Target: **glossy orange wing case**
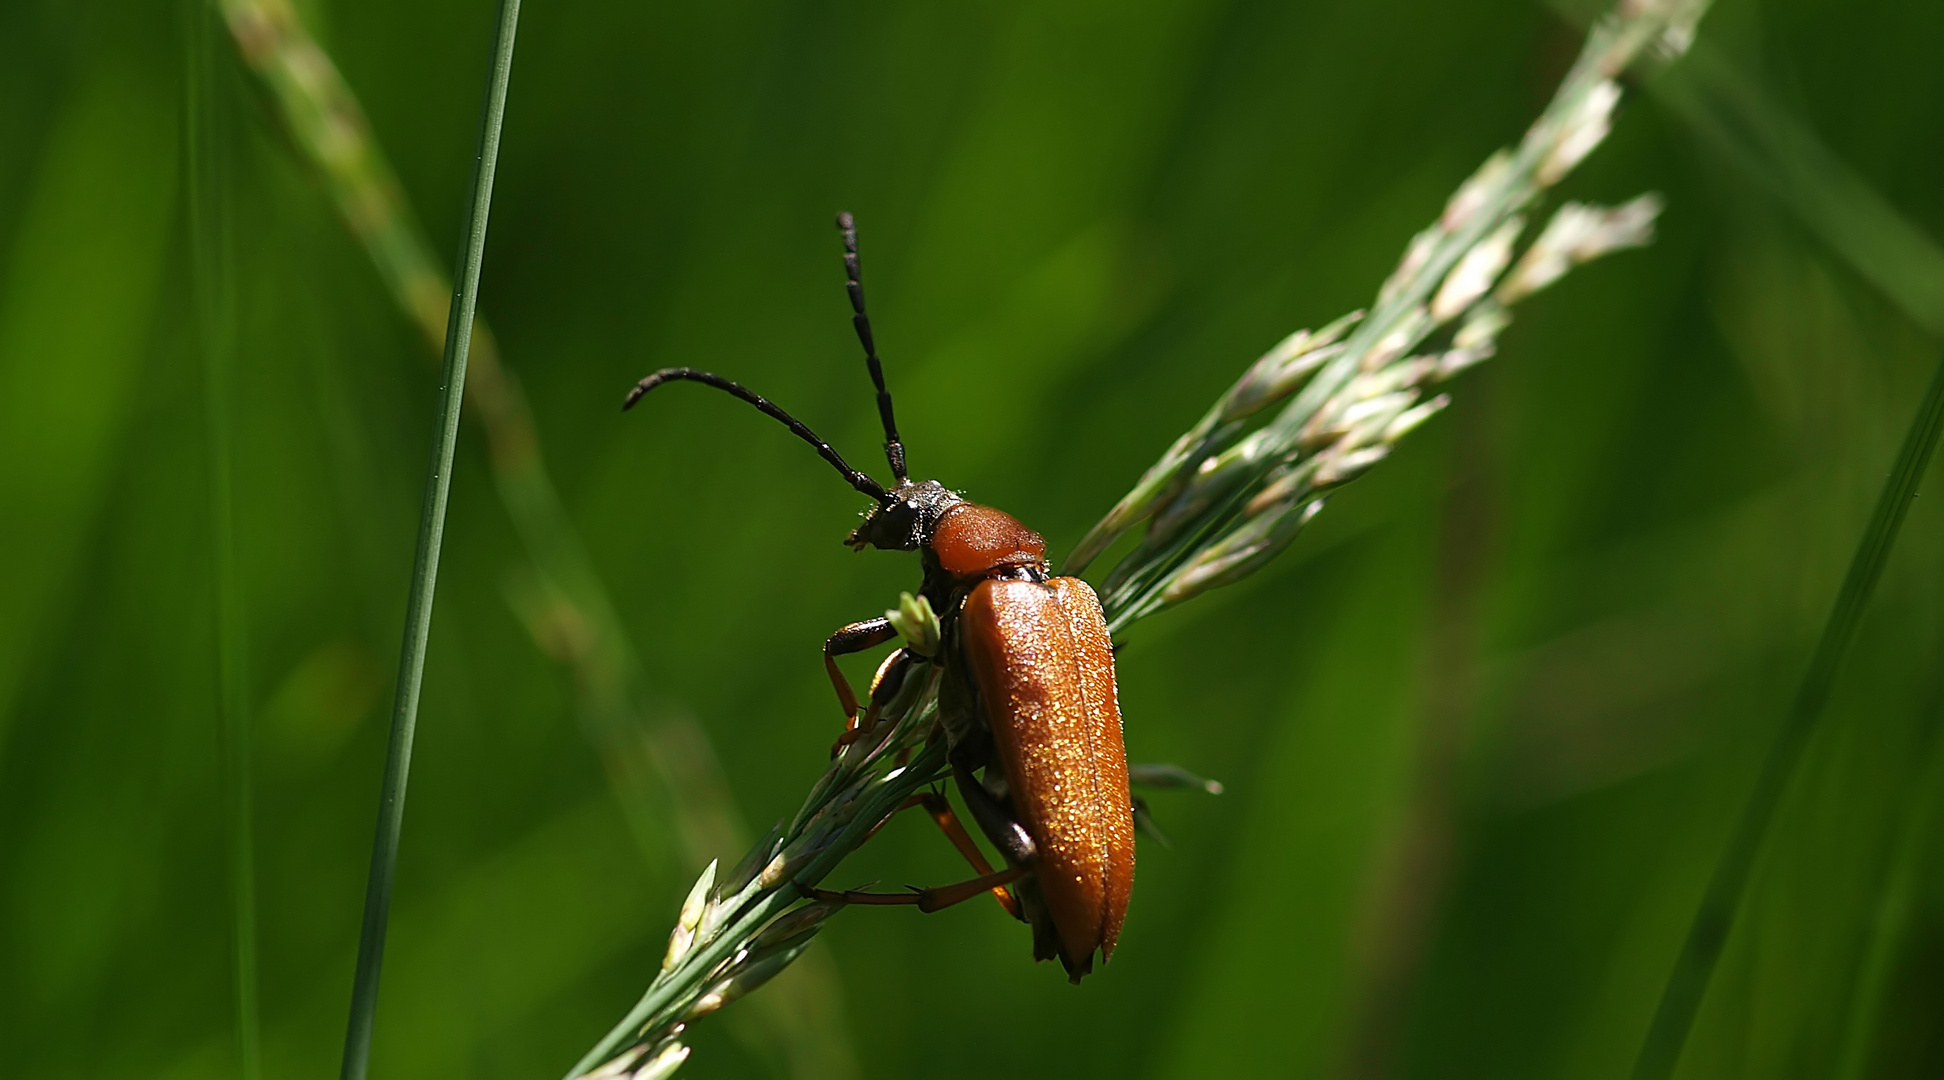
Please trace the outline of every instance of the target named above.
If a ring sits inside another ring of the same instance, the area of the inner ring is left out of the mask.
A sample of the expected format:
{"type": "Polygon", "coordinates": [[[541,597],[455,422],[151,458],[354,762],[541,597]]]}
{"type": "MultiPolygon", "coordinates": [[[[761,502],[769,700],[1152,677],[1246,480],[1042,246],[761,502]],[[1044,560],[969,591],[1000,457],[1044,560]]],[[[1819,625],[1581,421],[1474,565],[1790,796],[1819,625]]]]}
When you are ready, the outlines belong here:
{"type": "Polygon", "coordinates": [[[1039,850],[1035,874],[1070,970],[1090,968],[1094,948],[1111,958],[1127,908],[1134,872],[1134,826],[1111,642],[1100,603],[1082,579],[1062,577],[1043,583],[1021,580],[985,580],[965,600],[961,618],[965,659],[1009,783],[1014,811],[1039,850]]]}

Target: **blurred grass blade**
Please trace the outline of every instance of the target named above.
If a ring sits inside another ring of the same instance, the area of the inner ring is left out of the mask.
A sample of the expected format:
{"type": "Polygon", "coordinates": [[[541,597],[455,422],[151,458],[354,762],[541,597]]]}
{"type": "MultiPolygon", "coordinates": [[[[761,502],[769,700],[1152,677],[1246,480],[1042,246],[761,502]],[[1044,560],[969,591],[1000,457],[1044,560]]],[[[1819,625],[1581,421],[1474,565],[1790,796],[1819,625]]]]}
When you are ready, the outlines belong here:
{"type": "MultiPolygon", "coordinates": [[[[1801,223],[1916,323],[1934,334],[1944,334],[1944,250],[1800,121],[1774,102],[1769,94],[1717,46],[1698,40],[1685,62],[1648,82],[1647,90],[1717,152],[1790,209],[1801,223]]],[[[1570,0],[1553,0],[1553,8],[1583,23],[1588,15],[1570,0]]]]}
{"type": "Polygon", "coordinates": [[[230,207],[232,172],[230,133],[212,36],[213,14],[201,0],[186,0],[188,77],[185,81],[185,123],[192,279],[203,373],[217,656],[218,720],[231,886],[236,1037],[240,1076],[252,1080],[261,1075],[253,812],[252,753],[244,630],[245,608],[237,560],[233,486],[233,393],[236,350],[234,233],[230,207]]]}
{"type": "Polygon", "coordinates": [[[1634,1080],[1664,1080],[1672,1074],[1731,931],[1758,854],[1776,810],[1828,700],[1844,654],[1857,629],[1944,426],[1944,358],[1939,363],[1880,496],[1786,720],[1770,750],[1738,822],[1718,862],[1663,993],[1632,1073],[1634,1080]]]}
{"type": "Polygon", "coordinates": [[[158,305],[176,209],[179,104],[171,94],[118,69],[110,57],[96,57],[76,69],[74,86],[53,118],[26,185],[10,184],[7,214],[18,214],[0,270],[0,461],[10,466],[0,474],[0,564],[32,571],[9,574],[0,587],[0,762],[12,746],[23,690],[33,671],[37,644],[72,607],[70,589],[87,574],[91,530],[110,500],[119,448],[138,402],[152,312],[158,305]]]}
{"type": "Polygon", "coordinates": [[[1688,64],[1653,84],[1653,92],[1703,138],[1789,207],[1805,225],[1916,323],[1934,334],[1944,334],[1944,251],[1806,128],[1774,103],[1717,48],[1698,48],[1688,64]]]}
{"type": "Polygon", "coordinates": [[[432,457],[419,530],[376,833],[369,876],[341,1075],[347,1080],[361,1080],[366,1075],[396,856],[452,469],[483,254],[519,12],[519,0],[500,0],[489,74],[448,326],[432,457]]]}
{"type": "Polygon", "coordinates": [[[1654,85],[1654,94],[1715,148],[1783,202],[1809,229],[1916,323],[1934,334],[1944,334],[1944,251],[1811,132],[1772,101],[1718,49],[1695,51],[1693,62],[1654,85]]]}
{"type": "Polygon", "coordinates": [[[1836,1077],[1840,1080],[1864,1080],[1876,1042],[1890,982],[1911,944],[1910,933],[1918,905],[1926,845],[1936,834],[1940,796],[1944,796],[1944,739],[1935,729],[1930,733],[1927,760],[1904,801],[1905,809],[1882,885],[1876,890],[1877,902],[1863,959],[1847,1011],[1836,1077]]]}

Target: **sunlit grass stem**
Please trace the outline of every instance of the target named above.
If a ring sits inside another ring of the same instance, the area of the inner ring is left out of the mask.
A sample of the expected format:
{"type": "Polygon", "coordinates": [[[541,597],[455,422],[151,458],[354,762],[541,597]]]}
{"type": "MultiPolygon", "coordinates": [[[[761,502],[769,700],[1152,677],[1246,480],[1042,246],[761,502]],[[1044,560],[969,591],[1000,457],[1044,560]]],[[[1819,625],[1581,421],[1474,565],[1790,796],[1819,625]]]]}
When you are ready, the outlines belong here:
{"type": "Polygon", "coordinates": [[[1843,659],[1861,621],[1944,426],[1944,358],[1940,360],[1870,518],[1791,707],[1767,755],[1734,830],[1719,859],[1662,995],[1633,1071],[1634,1080],[1664,1080],[1673,1073],[1742,904],[1757,859],[1779,803],[1795,773],[1826,706],[1843,659]]]}
{"type": "Polygon", "coordinates": [[[367,1071],[379,980],[426,649],[428,639],[481,269],[520,7],[519,0],[500,0],[487,86],[448,323],[435,424],[435,440],[418,535],[377,824],[367,889],[341,1075],[346,1080],[362,1080],[367,1071]]]}

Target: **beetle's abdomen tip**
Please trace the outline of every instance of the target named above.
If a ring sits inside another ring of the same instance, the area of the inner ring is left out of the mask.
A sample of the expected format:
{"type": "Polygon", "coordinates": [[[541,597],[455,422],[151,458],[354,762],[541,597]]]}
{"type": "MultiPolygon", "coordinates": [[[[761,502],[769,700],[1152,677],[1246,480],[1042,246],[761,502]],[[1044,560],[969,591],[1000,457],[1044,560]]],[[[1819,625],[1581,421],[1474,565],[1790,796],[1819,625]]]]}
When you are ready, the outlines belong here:
{"type": "Polygon", "coordinates": [[[1060,958],[1068,974],[1070,984],[1079,985],[1084,977],[1093,972],[1093,951],[1089,950],[1087,954],[1077,963],[1071,959],[1062,951],[1060,958]]]}

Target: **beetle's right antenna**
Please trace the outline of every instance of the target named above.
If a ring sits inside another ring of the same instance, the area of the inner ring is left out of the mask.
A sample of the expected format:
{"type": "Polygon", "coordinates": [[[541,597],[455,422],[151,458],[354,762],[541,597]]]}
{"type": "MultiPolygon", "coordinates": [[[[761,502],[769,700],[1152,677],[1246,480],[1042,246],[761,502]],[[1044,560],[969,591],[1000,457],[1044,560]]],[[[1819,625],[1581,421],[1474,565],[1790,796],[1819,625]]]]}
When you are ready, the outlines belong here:
{"type": "Polygon", "coordinates": [[[710,372],[684,367],[661,369],[642,379],[628,394],[623,405],[623,411],[629,410],[648,392],[668,382],[682,380],[697,382],[726,392],[750,404],[787,427],[800,438],[812,445],[855,489],[882,504],[894,501],[883,486],[869,476],[849,466],[838,452],[806,425],[778,406],[736,382],[710,372]]]}
{"type": "Polygon", "coordinates": [[[844,261],[847,274],[847,289],[854,311],[853,324],[866,356],[868,369],[876,390],[878,408],[885,436],[885,450],[896,484],[903,484],[907,478],[905,453],[896,429],[891,396],[886,387],[879,358],[876,353],[862,287],[854,217],[848,212],[840,212],[837,216],[837,223],[841,231],[845,250],[844,261]]]}

